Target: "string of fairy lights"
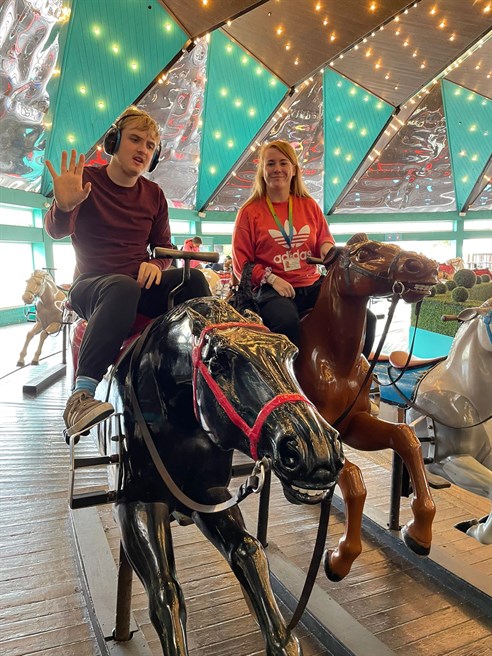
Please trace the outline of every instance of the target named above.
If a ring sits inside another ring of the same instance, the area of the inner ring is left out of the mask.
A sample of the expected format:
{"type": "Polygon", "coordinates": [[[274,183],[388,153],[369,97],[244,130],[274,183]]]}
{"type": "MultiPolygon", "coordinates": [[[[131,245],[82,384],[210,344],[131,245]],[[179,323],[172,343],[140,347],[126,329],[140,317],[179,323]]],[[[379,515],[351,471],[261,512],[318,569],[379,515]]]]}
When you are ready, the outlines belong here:
{"type": "MultiPolygon", "coordinates": [[[[387,82],[394,79],[394,90],[398,92],[399,86],[395,73],[380,51],[383,30],[385,42],[390,39],[399,43],[401,50],[400,63],[402,58],[409,58],[412,66],[421,70],[423,75],[430,66],[428,59],[424,55],[425,43],[418,43],[418,36],[413,34],[411,12],[421,6],[419,21],[428,25],[441,40],[454,43],[459,47],[460,37],[459,26],[447,10],[445,1],[414,0],[384,22],[378,23],[377,27],[327,61],[325,65],[336,68],[338,62],[351,54],[353,60],[355,53],[365,62],[370,61],[375,73],[387,82]]],[[[442,70],[403,105],[406,110],[408,104],[415,105],[443,77],[458,67],[485,42],[484,38],[442,70]]],[[[94,39],[107,41],[108,54],[118,58],[127,57],[128,71],[137,72],[141,65],[136,57],[129,57],[120,44],[111,40],[108,31],[95,24],[90,29],[94,39]]],[[[316,16],[326,34],[327,44],[331,44],[341,37],[335,27],[335,21],[327,12],[328,3],[314,0],[307,10],[316,16]]],[[[273,27],[274,38],[280,40],[285,51],[293,58],[292,63],[297,67],[301,61],[301,55],[295,52],[295,34],[290,34],[285,22],[277,22],[273,27]]],[[[248,114],[253,119],[258,111],[256,107],[246,105],[241,97],[229,97],[228,87],[224,85],[217,90],[221,97],[248,114]]],[[[378,12],[384,10],[383,3],[371,0],[361,3],[361,9],[374,16],[376,22],[378,12]]],[[[288,113],[292,97],[285,100],[275,114],[271,116],[267,125],[272,125],[288,113]]],[[[386,137],[396,132],[404,123],[395,115],[385,130],[386,137]]],[[[482,13],[492,15],[492,0],[474,0],[473,5],[478,5],[482,13]]],[[[279,81],[263,67],[256,65],[256,75],[265,77],[269,84],[274,85],[279,81]]],[[[477,72],[482,71],[487,80],[491,78],[492,71],[483,58],[474,65],[477,72]]],[[[313,82],[313,74],[292,88],[295,95],[313,82]]],[[[90,84],[78,82],[77,89],[79,94],[86,97],[91,94],[90,84]]],[[[105,98],[93,98],[94,105],[100,110],[105,110],[107,106],[105,98]]],[[[213,8],[214,0],[196,0],[205,10],[213,8]]],[[[170,33],[175,25],[166,19],[163,23],[163,34],[170,33]]],[[[368,157],[371,162],[381,154],[376,144],[368,157]]],[[[242,58],[243,65],[255,65],[255,59],[244,54],[242,58]]],[[[166,70],[156,81],[162,85],[167,81],[168,75],[166,70]]],[[[236,145],[230,135],[224,142],[229,149],[236,145]]],[[[212,136],[220,141],[223,136],[217,129],[212,136]]],[[[64,22],[70,17],[70,10],[63,11],[64,22]]],[[[69,143],[76,141],[75,136],[71,134],[66,137],[69,143]]],[[[229,44],[226,49],[230,54],[237,46],[229,44]]],[[[253,151],[260,146],[260,141],[250,145],[253,151]]],[[[324,75],[323,66],[317,72],[324,75]]],[[[275,4],[281,5],[282,0],[275,0],[275,4]]],[[[54,75],[60,74],[59,69],[55,69],[54,75]]],[[[46,122],[44,127],[49,128],[50,124],[46,122]]],[[[206,33],[205,38],[209,40],[210,36],[206,33]]]]}

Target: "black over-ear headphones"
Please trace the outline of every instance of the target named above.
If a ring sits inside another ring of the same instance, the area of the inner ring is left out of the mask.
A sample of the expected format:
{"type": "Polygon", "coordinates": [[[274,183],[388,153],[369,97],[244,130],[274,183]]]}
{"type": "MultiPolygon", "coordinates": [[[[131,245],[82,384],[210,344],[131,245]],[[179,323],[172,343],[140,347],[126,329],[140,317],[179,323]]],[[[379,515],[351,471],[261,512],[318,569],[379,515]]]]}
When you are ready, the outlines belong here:
{"type": "MultiPolygon", "coordinates": [[[[119,147],[121,139],[121,129],[120,124],[128,118],[134,116],[140,116],[140,114],[130,114],[130,113],[115,121],[106,133],[103,140],[103,146],[105,153],[111,156],[115,154],[119,147]]],[[[162,146],[160,139],[155,150],[149,167],[148,172],[154,171],[158,164],[162,146]]]]}

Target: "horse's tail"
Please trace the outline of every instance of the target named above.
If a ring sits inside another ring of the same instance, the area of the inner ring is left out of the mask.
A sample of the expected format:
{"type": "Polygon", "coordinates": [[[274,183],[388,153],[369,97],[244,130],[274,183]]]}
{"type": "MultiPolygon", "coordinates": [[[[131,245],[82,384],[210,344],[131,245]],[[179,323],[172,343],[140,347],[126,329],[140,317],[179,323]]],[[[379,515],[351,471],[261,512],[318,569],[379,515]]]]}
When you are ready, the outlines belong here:
{"type": "Polygon", "coordinates": [[[244,267],[239,284],[233,286],[231,295],[228,302],[240,313],[242,313],[246,310],[250,310],[258,314],[259,314],[259,307],[254,297],[251,280],[254,263],[248,262],[244,267]]]}

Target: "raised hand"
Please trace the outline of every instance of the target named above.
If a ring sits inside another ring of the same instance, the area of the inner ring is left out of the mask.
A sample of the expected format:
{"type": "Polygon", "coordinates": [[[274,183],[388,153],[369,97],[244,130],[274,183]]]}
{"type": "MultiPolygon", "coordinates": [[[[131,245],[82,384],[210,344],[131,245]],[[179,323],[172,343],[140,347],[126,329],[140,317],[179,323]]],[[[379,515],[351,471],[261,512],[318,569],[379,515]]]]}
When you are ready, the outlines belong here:
{"type": "Polygon", "coordinates": [[[68,155],[66,151],[62,151],[60,174],[57,174],[51,162],[46,159],[46,165],[53,180],[55,202],[61,211],[70,212],[87,198],[91,190],[91,183],[87,182],[83,187],[82,175],[85,161],[85,157],[82,153],[77,160],[77,153],[72,149],[68,166],[67,165],[68,155]]]}

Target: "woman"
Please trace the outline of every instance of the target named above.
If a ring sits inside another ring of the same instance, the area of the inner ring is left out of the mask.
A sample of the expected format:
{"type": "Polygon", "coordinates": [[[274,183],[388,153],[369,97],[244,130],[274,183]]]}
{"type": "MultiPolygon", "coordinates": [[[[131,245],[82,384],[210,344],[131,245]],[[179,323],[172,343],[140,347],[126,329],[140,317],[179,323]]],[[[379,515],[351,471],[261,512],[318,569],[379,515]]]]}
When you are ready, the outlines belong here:
{"type": "MultiPolygon", "coordinates": [[[[239,280],[247,262],[254,263],[252,274],[252,285],[257,290],[256,299],[265,325],[273,331],[286,334],[292,342],[298,345],[300,336],[299,321],[301,315],[315,305],[321,284],[320,275],[316,265],[306,263],[308,255],[324,259],[334,244],[325,216],[304,185],[296,154],[292,146],[287,141],[277,140],[265,144],[261,147],[252,195],[240,209],[235,224],[232,241],[234,273],[239,280]]],[[[371,320],[368,324],[364,355],[369,354],[374,339],[375,317],[371,312],[371,320]]]]}

